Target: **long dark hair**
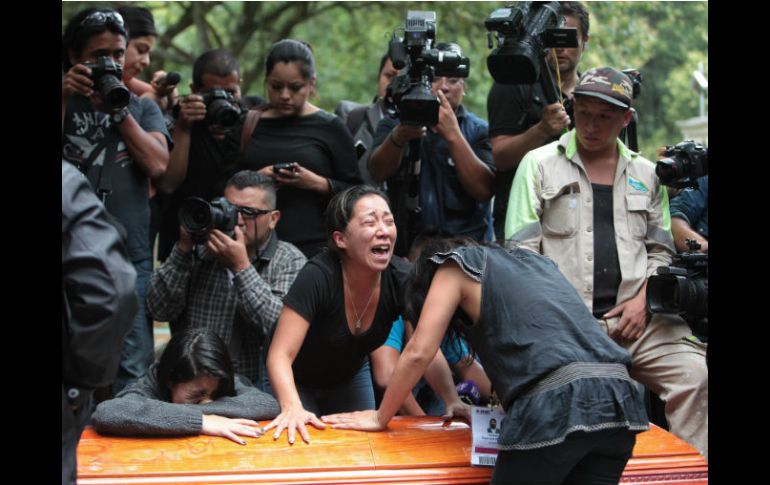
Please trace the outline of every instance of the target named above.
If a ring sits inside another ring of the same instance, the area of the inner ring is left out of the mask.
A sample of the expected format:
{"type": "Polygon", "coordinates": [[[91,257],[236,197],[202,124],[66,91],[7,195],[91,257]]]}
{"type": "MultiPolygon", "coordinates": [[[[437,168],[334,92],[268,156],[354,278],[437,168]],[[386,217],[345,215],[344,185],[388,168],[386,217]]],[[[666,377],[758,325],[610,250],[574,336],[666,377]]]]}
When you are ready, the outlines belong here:
{"type": "Polygon", "coordinates": [[[302,76],[307,82],[315,76],[316,72],[315,61],[310,44],[299,40],[291,39],[284,39],[273,44],[265,59],[265,77],[268,77],[276,64],[280,62],[287,63],[297,62],[302,76]]]}
{"type": "MultiPolygon", "coordinates": [[[[411,322],[416,329],[425,301],[433,279],[439,266],[430,260],[437,252],[445,253],[457,247],[468,246],[481,246],[479,242],[467,237],[458,236],[450,238],[434,238],[426,241],[419,255],[414,261],[404,288],[404,294],[405,308],[404,317],[411,322]]],[[[453,316],[446,334],[451,345],[460,352],[462,348],[460,338],[465,336],[465,329],[471,325],[472,321],[459,306],[453,316]]],[[[476,355],[468,342],[467,342],[472,356],[476,355]]]]}
{"type": "Polygon", "coordinates": [[[203,376],[211,376],[219,379],[219,385],[212,395],[213,400],[223,396],[235,396],[234,373],[232,362],[227,347],[222,339],[211,331],[203,329],[186,329],[173,335],[169,341],[159,360],[157,371],[157,378],[166,401],[171,401],[171,394],[170,390],[173,385],[182,384],[203,376]]]}

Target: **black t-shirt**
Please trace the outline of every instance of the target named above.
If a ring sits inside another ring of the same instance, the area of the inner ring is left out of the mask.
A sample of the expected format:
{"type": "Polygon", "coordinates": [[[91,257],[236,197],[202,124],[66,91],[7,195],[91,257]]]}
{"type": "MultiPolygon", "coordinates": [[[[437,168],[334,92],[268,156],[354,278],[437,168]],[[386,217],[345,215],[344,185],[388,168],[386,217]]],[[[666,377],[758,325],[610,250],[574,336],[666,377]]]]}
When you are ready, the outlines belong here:
{"type": "Polygon", "coordinates": [[[394,256],[381,276],[380,295],[373,322],[368,330],[358,335],[352,335],[345,315],[343,282],[339,256],[331,251],[324,251],[309,261],[300,272],[284,300],[284,304],[298,313],[311,324],[300,350],[292,366],[295,380],[299,384],[316,388],[335,386],[352,378],[360,368],[366,356],[385,342],[391,329],[393,321],[403,312],[403,288],[410,266],[405,260],[394,256]]]}
{"type": "MultiPolygon", "coordinates": [[[[543,108],[546,104],[545,96],[540,83],[528,85],[506,85],[494,83],[488,95],[487,106],[490,139],[500,135],[517,135],[526,131],[541,120],[543,108]]],[[[495,179],[495,194],[493,211],[496,240],[504,239],[504,229],[509,196],[515,170],[505,172],[497,171],[495,179]]],[[[547,140],[546,144],[555,141],[558,137],[547,140]]]]}
{"type": "Polygon", "coordinates": [[[189,197],[200,197],[208,201],[223,194],[223,187],[227,177],[229,168],[224,165],[224,144],[210,136],[208,128],[202,121],[194,124],[191,129],[187,171],[183,182],[169,197],[159,193],[156,197],[162,199],[162,216],[159,240],[158,256],[160,260],[165,260],[170,253],[179,237],[179,228],[178,211],[185,199],[189,197]]]}
{"type": "Polygon", "coordinates": [[[596,318],[600,318],[607,312],[616,306],[617,294],[621,281],[621,276],[617,251],[613,218],[613,185],[592,184],[594,204],[594,273],[593,313],[596,318]]]}
{"type": "Polygon", "coordinates": [[[245,169],[256,170],[282,162],[294,162],[322,177],[330,179],[332,193],[327,194],[290,187],[277,187],[277,207],[281,212],[281,218],[276,228],[279,239],[294,244],[309,258],[318,253],[324,246],[327,238],[323,214],[331,197],[337,192],[361,182],[352,138],[346,127],[339,118],[327,112],[321,110],[308,116],[281,118],[260,118],[244,153],[240,154],[242,124],[237,125],[226,137],[226,162],[236,161],[232,172],[245,169]]]}

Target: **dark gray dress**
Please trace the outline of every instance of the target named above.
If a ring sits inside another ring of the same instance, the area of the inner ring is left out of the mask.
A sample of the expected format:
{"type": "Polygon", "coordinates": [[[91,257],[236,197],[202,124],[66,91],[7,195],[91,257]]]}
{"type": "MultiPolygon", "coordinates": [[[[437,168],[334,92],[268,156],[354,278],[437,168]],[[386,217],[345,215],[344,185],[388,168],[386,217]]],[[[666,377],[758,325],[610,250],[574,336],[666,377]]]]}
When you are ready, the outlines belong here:
{"type": "Polygon", "coordinates": [[[481,308],[478,324],[465,329],[466,337],[477,353],[506,412],[499,441],[501,450],[523,450],[540,448],[561,443],[568,434],[577,431],[589,432],[622,427],[637,432],[649,429],[643,399],[627,373],[632,362],[629,353],[609,338],[592,316],[578,294],[550,259],[525,249],[508,250],[500,247],[473,246],[456,248],[448,253],[439,253],[432,257],[433,263],[442,264],[448,260],[454,260],[468,276],[482,285],[481,308]]]}

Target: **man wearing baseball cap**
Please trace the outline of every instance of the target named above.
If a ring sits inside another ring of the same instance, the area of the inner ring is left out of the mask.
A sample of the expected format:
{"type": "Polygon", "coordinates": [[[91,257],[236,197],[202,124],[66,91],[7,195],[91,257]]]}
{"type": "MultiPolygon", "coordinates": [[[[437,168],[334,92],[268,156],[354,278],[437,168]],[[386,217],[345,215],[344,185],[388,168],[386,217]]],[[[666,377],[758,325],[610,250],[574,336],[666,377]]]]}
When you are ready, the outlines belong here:
{"type": "Polygon", "coordinates": [[[658,179],[652,162],[629,150],[618,138],[621,131],[631,120],[632,82],[625,74],[611,67],[589,69],[579,80],[575,89],[574,128],[556,141],[526,154],[517,170],[511,190],[505,228],[505,238],[508,244],[521,244],[552,258],[611,337],[632,354],[631,376],[659,395],[665,403],[666,417],[672,432],[692,444],[708,458],[708,373],[705,361],[705,345],[694,338],[686,322],[676,315],[649,314],[646,304],[646,281],[660,266],[669,266],[674,252],[667,192],[658,179]]]}

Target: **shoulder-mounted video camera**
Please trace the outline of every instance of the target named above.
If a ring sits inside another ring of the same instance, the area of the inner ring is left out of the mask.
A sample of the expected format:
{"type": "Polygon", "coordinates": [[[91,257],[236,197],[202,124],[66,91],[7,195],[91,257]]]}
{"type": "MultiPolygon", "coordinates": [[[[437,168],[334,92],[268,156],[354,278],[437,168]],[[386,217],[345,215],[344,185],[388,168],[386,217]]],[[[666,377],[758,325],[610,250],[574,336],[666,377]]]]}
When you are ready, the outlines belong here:
{"type": "Polygon", "coordinates": [[[470,60],[459,52],[434,49],[436,33],[436,13],[431,11],[407,11],[403,38],[399,38],[394,31],[389,47],[389,53],[394,67],[403,71],[386,87],[385,106],[391,114],[398,117],[402,123],[423,126],[430,126],[438,124],[439,98],[431,92],[431,82],[435,76],[458,77],[468,77],[470,60]]]}
{"type": "Polygon", "coordinates": [[[667,158],[658,161],[656,165],[656,172],[662,184],[672,187],[679,188],[691,187],[698,188],[697,179],[708,174],[708,147],[691,140],[687,140],[666,148],[664,154],[667,158]]]}
{"type": "Polygon", "coordinates": [[[122,82],[122,65],[116,62],[111,58],[106,56],[102,56],[97,58],[94,63],[89,63],[83,64],[91,70],[91,79],[94,84],[94,89],[100,93],[103,102],[110,111],[115,112],[129,105],[130,97],[130,93],[128,89],[122,82]]]}
{"type": "MultiPolygon", "coordinates": [[[[565,22],[564,16],[558,14],[560,6],[557,1],[550,2],[520,2],[515,6],[511,5],[493,11],[485,21],[485,26],[488,31],[489,48],[493,47],[492,38],[495,31],[498,44],[487,58],[487,67],[494,80],[501,84],[535,84],[545,75],[552,88],[546,90],[547,99],[549,91],[553,91],[553,80],[545,60],[550,48],[571,47],[578,47],[577,28],[564,28],[565,22]]],[[[557,101],[555,97],[548,102],[550,103],[557,101]]]]}
{"type": "Polygon", "coordinates": [[[181,226],[190,234],[194,243],[201,244],[207,242],[209,230],[218,229],[232,238],[234,234],[234,229],[237,224],[238,218],[237,207],[231,203],[224,197],[217,198],[210,202],[198,197],[188,197],[183,203],[179,210],[178,215],[181,226]]]}

